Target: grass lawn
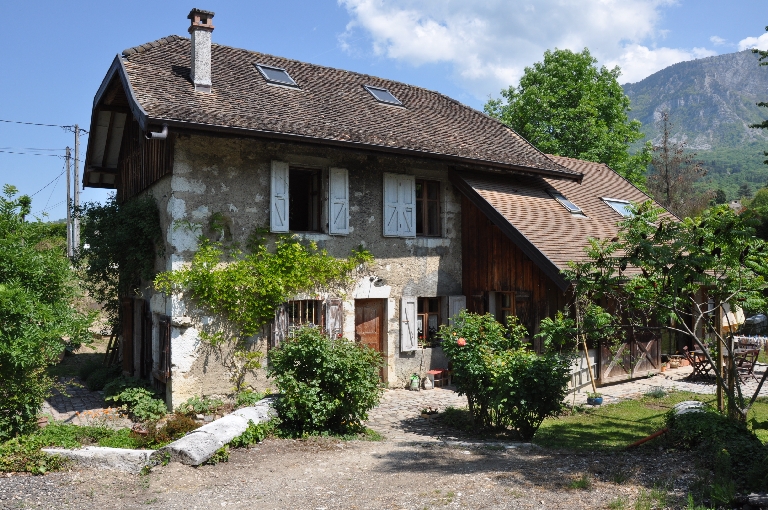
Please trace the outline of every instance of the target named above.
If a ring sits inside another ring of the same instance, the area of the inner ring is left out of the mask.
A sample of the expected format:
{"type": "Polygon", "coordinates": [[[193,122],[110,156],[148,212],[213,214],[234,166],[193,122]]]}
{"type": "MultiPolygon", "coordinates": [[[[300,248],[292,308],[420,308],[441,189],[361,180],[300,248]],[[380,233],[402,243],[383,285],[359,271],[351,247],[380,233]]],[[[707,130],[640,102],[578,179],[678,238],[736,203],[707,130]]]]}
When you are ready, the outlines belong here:
{"type": "MultiPolygon", "coordinates": [[[[665,426],[665,414],[681,401],[695,400],[714,404],[715,396],[674,391],[661,398],[645,396],[637,400],[629,400],[614,404],[607,404],[594,408],[579,408],[571,414],[545,420],[532,441],[540,446],[575,450],[600,448],[604,450],[620,449],[652,434],[665,426]]],[[[768,418],[768,404],[761,404],[762,411],[768,418]]]]}

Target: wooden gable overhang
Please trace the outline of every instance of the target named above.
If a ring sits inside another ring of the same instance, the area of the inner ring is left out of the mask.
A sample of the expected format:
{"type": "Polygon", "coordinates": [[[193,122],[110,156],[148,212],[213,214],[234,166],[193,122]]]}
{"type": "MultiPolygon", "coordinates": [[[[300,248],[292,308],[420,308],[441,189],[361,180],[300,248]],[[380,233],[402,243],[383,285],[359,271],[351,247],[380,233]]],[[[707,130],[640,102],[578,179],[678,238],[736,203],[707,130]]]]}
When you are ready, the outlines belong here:
{"type": "Polygon", "coordinates": [[[570,288],[571,282],[564,279],[561,273],[561,269],[498,210],[482,196],[478,192],[474,187],[457,172],[451,172],[450,177],[451,181],[466,198],[470,202],[476,207],[502,232],[563,292],[570,288]]]}
{"type": "Polygon", "coordinates": [[[168,140],[160,139],[147,139],[146,134],[151,122],[146,113],[136,100],[121,58],[117,56],[113,62],[94,98],[83,180],[83,187],[116,189],[119,201],[135,196],[172,171],[172,149],[168,140]]]}

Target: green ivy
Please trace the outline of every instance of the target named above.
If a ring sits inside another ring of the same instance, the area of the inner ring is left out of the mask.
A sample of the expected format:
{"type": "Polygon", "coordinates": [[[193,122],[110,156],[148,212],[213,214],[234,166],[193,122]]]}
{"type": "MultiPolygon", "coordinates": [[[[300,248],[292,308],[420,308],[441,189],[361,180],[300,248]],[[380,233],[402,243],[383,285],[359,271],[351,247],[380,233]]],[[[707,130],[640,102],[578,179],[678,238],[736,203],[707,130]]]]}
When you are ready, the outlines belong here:
{"type": "MultiPolygon", "coordinates": [[[[360,266],[372,261],[372,255],[364,249],[355,250],[348,259],[338,259],[317,248],[315,243],[303,244],[294,236],[279,236],[272,251],[264,244],[254,246],[254,252],[246,254],[236,249],[227,255],[221,243],[203,239],[190,264],[179,269],[158,274],[155,280],[155,288],[167,294],[177,292],[185,294],[212,314],[224,318],[238,328],[232,337],[248,337],[257,333],[261,327],[274,318],[275,309],[281,304],[299,293],[314,294],[330,290],[342,290],[353,281],[352,276],[360,266]]],[[[226,335],[212,335],[207,338],[214,344],[227,340],[226,335]]]]}

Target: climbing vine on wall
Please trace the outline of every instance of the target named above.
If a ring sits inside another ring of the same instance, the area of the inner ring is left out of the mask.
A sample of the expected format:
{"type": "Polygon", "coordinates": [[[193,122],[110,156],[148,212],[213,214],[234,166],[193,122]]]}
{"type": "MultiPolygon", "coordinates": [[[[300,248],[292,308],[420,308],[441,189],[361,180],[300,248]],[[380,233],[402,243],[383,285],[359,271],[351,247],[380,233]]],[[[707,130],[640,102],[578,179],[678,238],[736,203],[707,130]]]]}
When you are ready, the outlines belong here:
{"type": "Polygon", "coordinates": [[[253,336],[266,324],[274,318],[275,308],[300,293],[315,294],[327,292],[342,293],[354,280],[355,274],[364,270],[373,259],[371,253],[360,247],[344,259],[332,257],[314,243],[302,244],[296,236],[278,236],[272,247],[262,243],[251,244],[252,252],[247,253],[237,250],[227,251],[222,243],[201,238],[200,247],[189,264],[179,269],[158,274],[155,280],[155,288],[167,294],[177,293],[184,294],[210,314],[224,319],[235,328],[228,333],[219,331],[206,337],[212,344],[253,336]]]}

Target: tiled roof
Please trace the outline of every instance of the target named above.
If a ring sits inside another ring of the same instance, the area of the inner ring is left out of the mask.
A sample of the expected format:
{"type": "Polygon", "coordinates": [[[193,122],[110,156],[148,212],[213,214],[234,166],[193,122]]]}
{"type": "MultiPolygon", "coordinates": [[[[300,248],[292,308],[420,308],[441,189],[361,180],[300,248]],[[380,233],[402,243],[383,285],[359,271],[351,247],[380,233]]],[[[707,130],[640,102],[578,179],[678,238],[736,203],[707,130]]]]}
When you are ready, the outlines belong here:
{"type": "Polygon", "coordinates": [[[190,39],[171,36],[123,51],[123,63],[135,100],[152,123],[167,121],[216,128],[239,129],[348,144],[359,144],[375,149],[413,152],[498,167],[525,170],[576,179],[580,177],[578,173],[564,168],[539,151],[512,130],[499,122],[442,94],[402,83],[250,51],[212,44],[212,94],[196,93],[190,79],[190,39]],[[256,63],[285,68],[301,89],[268,84],[255,67],[256,63]],[[405,105],[400,107],[379,103],[364,89],[364,85],[386,88],[405,105]]]}
{"type": "MultiPolygon", "coordinates": [[[[640,203],[651,198],[606,165],[558,156],[550,156],[553,160],[571,170],[583,173],[582,183],[544,178],[499,178],[478,174],[469,174],[458,176],[464,182],[463,191],[474,193],[523,236],[541,256],[531,258],[550,263],[554,272],[566,269],[569,261],[583,261],[587,259],[584,249],[588,246],[588,238],[611,239],[618,233],[618,223],[623,217],[601,199],[608,198],[640,203]],[[582,209],[585,216],[573,215],[546,191],[553,190],[561,193],[570,201],[582,209]]],[[[663,213],[670,218],[675,217],[669,213],[663,213]]]]}

